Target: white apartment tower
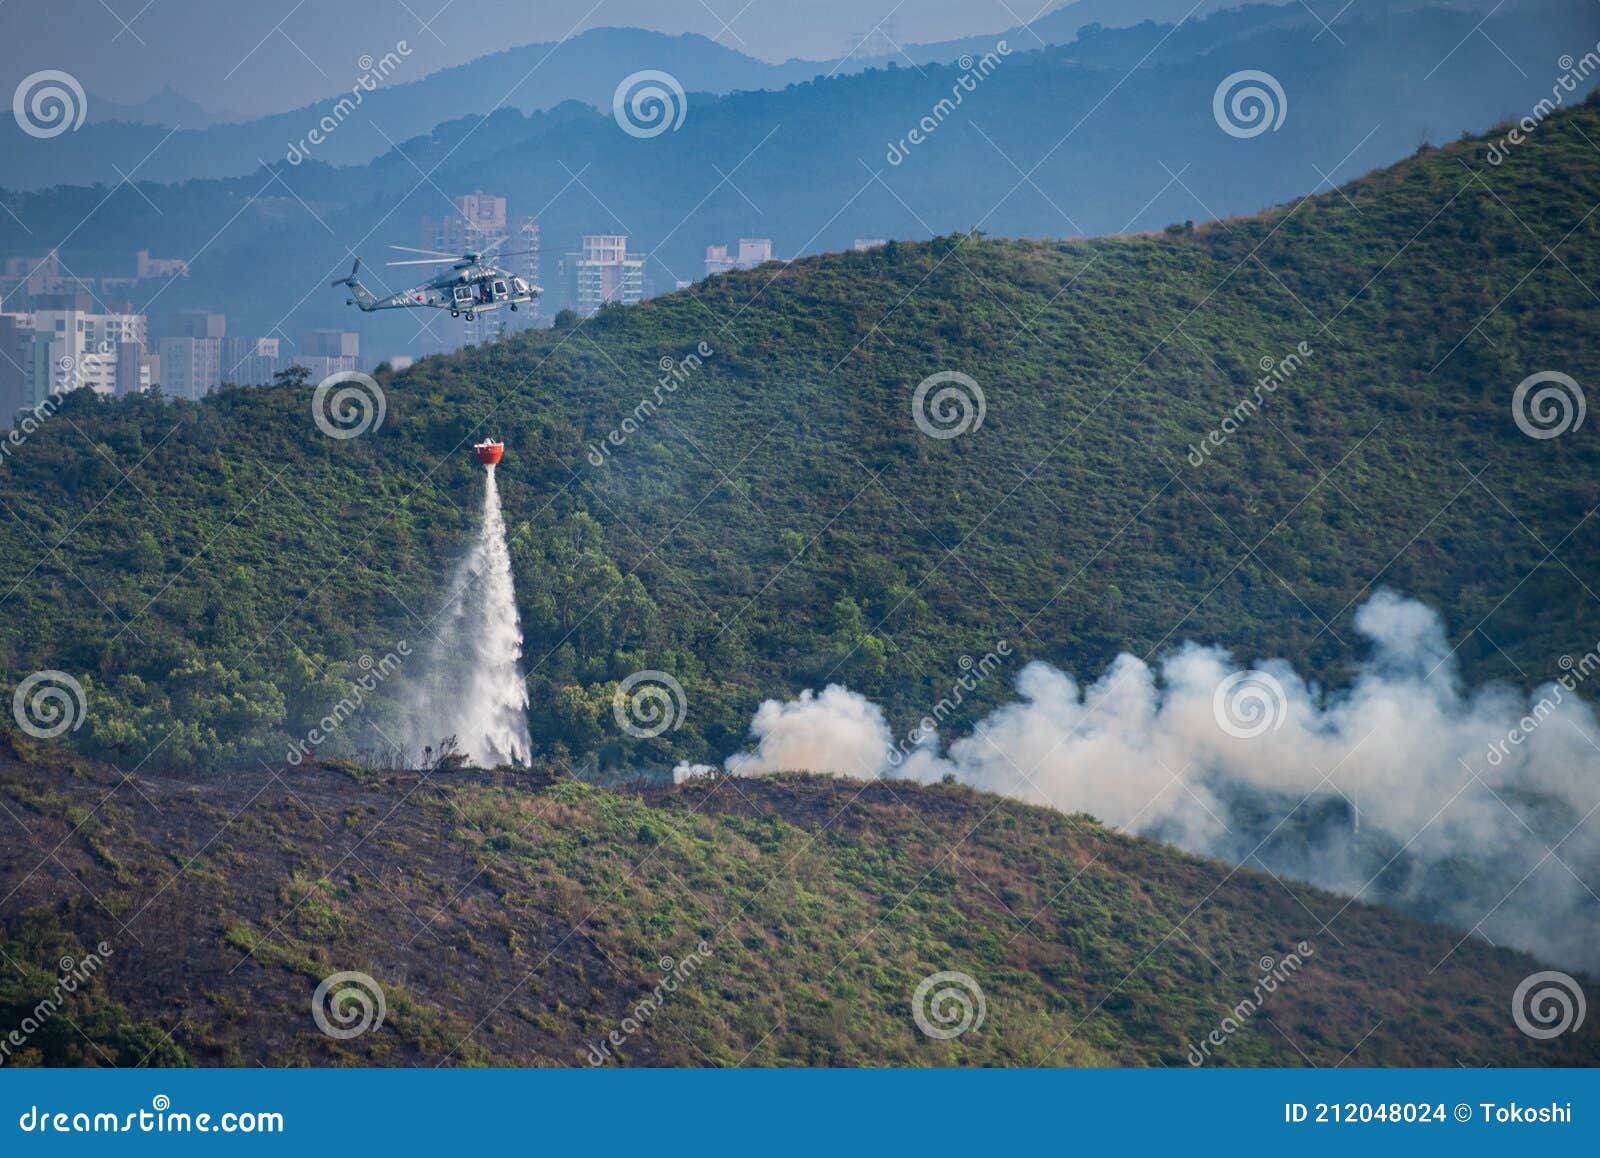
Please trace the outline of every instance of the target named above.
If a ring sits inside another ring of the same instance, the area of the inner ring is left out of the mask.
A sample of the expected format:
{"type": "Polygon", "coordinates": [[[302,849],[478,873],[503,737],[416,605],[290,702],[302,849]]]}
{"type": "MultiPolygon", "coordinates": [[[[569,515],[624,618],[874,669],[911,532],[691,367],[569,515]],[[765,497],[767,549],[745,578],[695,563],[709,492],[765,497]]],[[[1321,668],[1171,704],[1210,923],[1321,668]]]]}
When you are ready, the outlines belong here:
{"type": "Polygon", "coordinates": [[[55,393],[67,392],[87,386],[102,394],[116,394],[119,348],[125,343],[145,344],[147,336],[146,319],[142,314],[109,310],[85,294],[45,294],[36,299],[39,307],[28,313],[9,315],[8,331],[16,348],[9,351],[19,378],[17,394],[8,400],[29,408],[55,393]]]}
{"type": "Polygon", "coordinates": [[[582,240],[582,252],[569,256],[573,309],[582,316],[593,316],[605,304],[636,304],[643,299],[643,259],[628,256],[626,235],[601,235],[585,235],[582,240]]]}

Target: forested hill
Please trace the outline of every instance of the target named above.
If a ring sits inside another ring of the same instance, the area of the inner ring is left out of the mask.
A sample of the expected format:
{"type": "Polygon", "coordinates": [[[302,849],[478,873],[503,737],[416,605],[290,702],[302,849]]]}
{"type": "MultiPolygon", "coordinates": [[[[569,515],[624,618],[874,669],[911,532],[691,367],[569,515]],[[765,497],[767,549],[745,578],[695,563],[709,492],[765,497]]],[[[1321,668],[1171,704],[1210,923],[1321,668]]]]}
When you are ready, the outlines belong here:
{"type": "Polygon", "coordinates": [[[1600,1045],[1590,1032],[1539,1040],[1518,1030],[1510,995],[1538,964],[1526,956],[1383,910],[1111,832],[1092,821],[952,786],[848,785],[822,777],[703,781],[638,797],[561,779],[374,773],[310,764],[288,773],[255,767],[227,777],[140,776],[134,787],[117,771],[0,737],[0,803],[29,833],[0,850],[1,1017],[26,1026],[63,960],[98,958],[100,968],[5,1065],[1218,1065],[1595,1065],[1600,1045]],[[368,1033],[319,1033],[318,982],[349,969],[365,973],[385,1012],[368,1033]],[[934,979],[970,1005],[956,1035],[958,1007],[932,1012],[918,984],[937,970],[965,974],[965,983],[934,979]],[[921,1017],[946,1039],[918,1031],[921,1017]]]}
{"type": "MultiPolygon", "coordinates": [[[[354,439],[327,438],[312,419],[312,387],[226,391],[198,405],[74,396],[0,463],[0,671],[7,689],[44,668],[69,673],[87,688],[87,717],[65,740],[126,767],[275,761],[343,696],[362,659],[429,642],[440,593],[475,521],[482,479],[469,444],[491,434],[509,445],[500,473],[522,620],[534,742],[541,758],[616,768],[722,757],[735,750],[760,699],[840,681],[886,705],[897,729],[924,714],[973,658],[1008,640],[1020,661],[1039,657],[1091,677],[1120,649],[1146,655],[1191,639],[1228,644],[1242,658],[1282,655],[1337,687],[1356,651],[1351,609],[1383,585],[1440,608],[1469,679],[1538,683],[1600,638],[1593,522],[1600,486],[1593,420],[1553,439],[1528,437],[1513,416],[1517,385],[1539,371],[1586,376],[1598,362],[1600,108],[1593,102],[1553,115],[1491,165],[1496,129],[1259,216],[1153,235],[1056,244],[955,236],[726,275],[646,304],[378,375],[387,403],[382,425],[354,439]],[[671,673],[686,688],[687,718],[679,729],[642,741],[619,732],[611,708],[617,681],[643,668],[671,673]],[[985,396],[983,424],[952,438],[929,437],[912,418],[917,384],[947,370],[968,375],[985,396]],[[1240,403],[1295,357],[1256,413],[1240,403]]],[[[377,742],[405,672],[329,745],[329,754],[377,742]]],[[[1010,697],[1009,676],[984,682],[964,713],[1010,697]]]]}

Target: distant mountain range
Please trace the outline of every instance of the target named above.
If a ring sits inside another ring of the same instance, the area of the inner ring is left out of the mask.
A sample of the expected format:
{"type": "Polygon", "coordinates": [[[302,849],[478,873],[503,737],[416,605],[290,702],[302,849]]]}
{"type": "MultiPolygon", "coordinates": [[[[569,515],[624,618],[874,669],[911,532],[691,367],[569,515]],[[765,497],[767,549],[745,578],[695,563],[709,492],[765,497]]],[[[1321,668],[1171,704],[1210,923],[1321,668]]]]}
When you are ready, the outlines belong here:
{"type": "MultiPolygon", "coordinates": [[[[116,181],[118,168],[144,179],[165,182],[248,173],[286,158],[292,145],[303,140],[327,117],[334,117],[340,128],[313,150],[317,160],[332,164],[359,164],[390,150],[396,142],[427,132],[441,122],[498,108],[532,112],[570,100],[608,108],[617,83],[635,70],[668,70],[690,89],[712,93],[778,87],[828,70],[811,61],[772,66],[693,34],[674,37],[637,29],[596,29],[559,44],[529,44],[426,76],[408,75],[407,54],[397,48],[386,62],[375,58],[366,73],[351,71],[349,91],[295,110],[239,123],[201,125],[184,120],[186,100],[161,102],[157,109],[167,124],[90,122],[77,132],[45,140],[30,138],[9,118],[0,123],[0,144],[8,158],[2,184],[16,189],[116,181]],[[336,108],[341,99],[351,100],[360,91],[359,107],[347,113],[336,108]]],[[[151,109],[135,112],[142,122],[151,109]]]]}
{"type": "MultiPolygon", "coordinates": [[[[927,44],[907,45],[899,59],[927,63],[955,60],[961,53],[986,51],[998,37],[1007,37],[1015,48],[1026,49],[1071,43],[1085,28],[1095,25],[1105,28],[1123,28],[1146,22],[1170,24],[1202,18],[1227,9],[1245,6],[1248,0],[1069,0],[1009,31],[993,35],[980,35],[927,44]]],[[[1281,7],[1283,18],[1297,20],[1308,18],[1324,29],[1352,14],[1357,20],[1381,8],[1405,10],[1439,5],[1426,0],[1409,0],[1395,5],[1382,0],[1316,0],[1315,4],[1295,0],[1253,0],[1257,6],[1281,7]]],[[[1489,12],[1501,6],[1497,0],[1453,0],[1445,6],[1461,11],[1489,12]]],[[[874,63],[885,63],[890,57],[880,57],[874,63]]]]}
{"type": "Polygon", "coordinates": [[[191,130],[202,129],[212,125],[243,120],[236,114],[227,111],[211,112],[168,86],[145,100],[133,103],[117,103],[90,93],[86,101],[86,124],[92,125],[118,121],[121,128],[136,126],[186,127],[191,130]]]}
{"type": "Polygon", "coordinates": [[[823,76],[847,75],[868,68],[950,62],[970,51],[986,51],[1004,37],[1017,52],[1071,42],[1086,24],[1123,28],[1146,20],[1169,23],[1237,5],[1238,0],[1080,0],[1006,33],[940,43],[905,46],[901,54],[765,63],[696,34],[673,36],[629,27],[592,29],[563,42],[522,45],[425,76],[416,75],[405,51],[395,48],[388,66],[379,60],[349,77],[350,90],[287,112],[243,121],[224,113],[211,113],[170,89],[135,105],[118,105],[90,95],[85,126],[77,132],[39,142],[9,119],[0,123],[0,147],[7,158],[0,186],[28,190],[60,184],[116,183],[120,173],[136,172],[139,179],[166,182],[244,174],[281,159],[328,115],[336,118],[341,129],[315,148],[316,159],[335,165],[362,164],[445,121],[504,108],[526,113],[551,108],[569,99],[608,110],[618,81],[638,70],[669,72],[689,92],[719,95],[737,91],[775,90],[823,76]],[[358,108],[338,111],[337,104],[360,88],[358,108]]]}
{"type": "Polygon", "coordinates": [[[511,212],[541,218],[548,308],[564,305],[557,263],[587,232],[627,232],[657,292],[702,276],[705,245],[744,236],[770,237],[781,257],[849,247],[857,237],[916,238],[975,227],[1012,236],[1061,237],[1158,229],[1174,222],[1253,212],[1512,116],[1521,116],[1550,94],[1562,58],[1600,40],[1600,8],[1586,0],[1525,0],[1488,18],[1449,8],[1351,10],[1329,34],[1304,10],[1251,6],[1172,26],[1088,30],[1073,46],[1010,53],[947,113],[940,108],[965,75],[961,63],[879,69],[720,98],[691,91],[682,128],[647,140],[628,136],[610,115],[577,100],[527,115],[510,108],[445,122],[361,167],[337,168],[312,160],[223,180],[9,194],[0,221],[0,253],[34,255],[47,239],[67,239],[63,257],[74,272],[120,272],[138,249],[191,260],[192,275],[161,290],[156,309],[208,306],[228,312],[231,333],[245,335],[340,324],[363,331],[374,351],[415,352],[415,318],[357,314],[326,286],[361,251],[377,279],[406,284],[381,265],[385,243],[416,245],[421,216],[449,210],[448,198],[479,190],[508,196],[511,212]],[[1284,118],[1277,129],[1243,140],[1219,127],[1212,98],[1226,76],[1261,69],[1284,79],[1284,118]],[[939,122],[919,145],[909,137],[930,116],[939,122]]]}

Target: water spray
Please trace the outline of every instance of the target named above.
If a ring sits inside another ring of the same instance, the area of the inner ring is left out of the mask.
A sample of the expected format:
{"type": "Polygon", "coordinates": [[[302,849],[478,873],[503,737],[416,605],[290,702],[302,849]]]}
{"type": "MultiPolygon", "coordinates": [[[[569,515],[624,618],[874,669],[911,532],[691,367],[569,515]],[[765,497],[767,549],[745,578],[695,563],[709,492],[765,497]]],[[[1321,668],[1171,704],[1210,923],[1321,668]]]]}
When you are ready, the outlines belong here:
{"type": "Polygon", "coordinates": [[[486,469],[479,537],[454,574],[443,609],[435,624],[437,638],[430,652],[426,682],[414,695],[411,715],[413,743],[418,747],[445,748],[444,742],[453,737],[458,751],[472,764],[485,767],[527,761],[531,750],[526,717],[529,700],[520,665],[522,637],[496,474],[505,447],[491,439],[473,448],[486,469]]]}

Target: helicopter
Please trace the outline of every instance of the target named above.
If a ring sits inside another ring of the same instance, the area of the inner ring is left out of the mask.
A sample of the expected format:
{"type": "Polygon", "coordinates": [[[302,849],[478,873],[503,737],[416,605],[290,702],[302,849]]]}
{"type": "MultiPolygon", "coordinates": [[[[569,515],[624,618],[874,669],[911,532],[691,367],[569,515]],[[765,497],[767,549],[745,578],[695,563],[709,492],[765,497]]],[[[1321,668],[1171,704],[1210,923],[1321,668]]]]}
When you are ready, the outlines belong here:
{"type": "Polygon", "coordinates": [[[492,249],[480,253],[446,254],[438,251],[391,245],[397,251],[428,255],[421,258],[387,262],[391,266],[434,265],[449,264],[451,269],[420,285],[380,298],[360,282],[362,259],[357,255],[349,277],[331,282],[332,288],[347,287],[353,295],[346,300],[364,312],[388,309],[425,308],[448,309],[453,318],[465,314],[469,322],[479,314],[506,307],[515,312],[520,304],[530,303],[542,293],[542,289],[492,263],[490,257],[511,257],[532,250],[498,254],[492,249]]]}

